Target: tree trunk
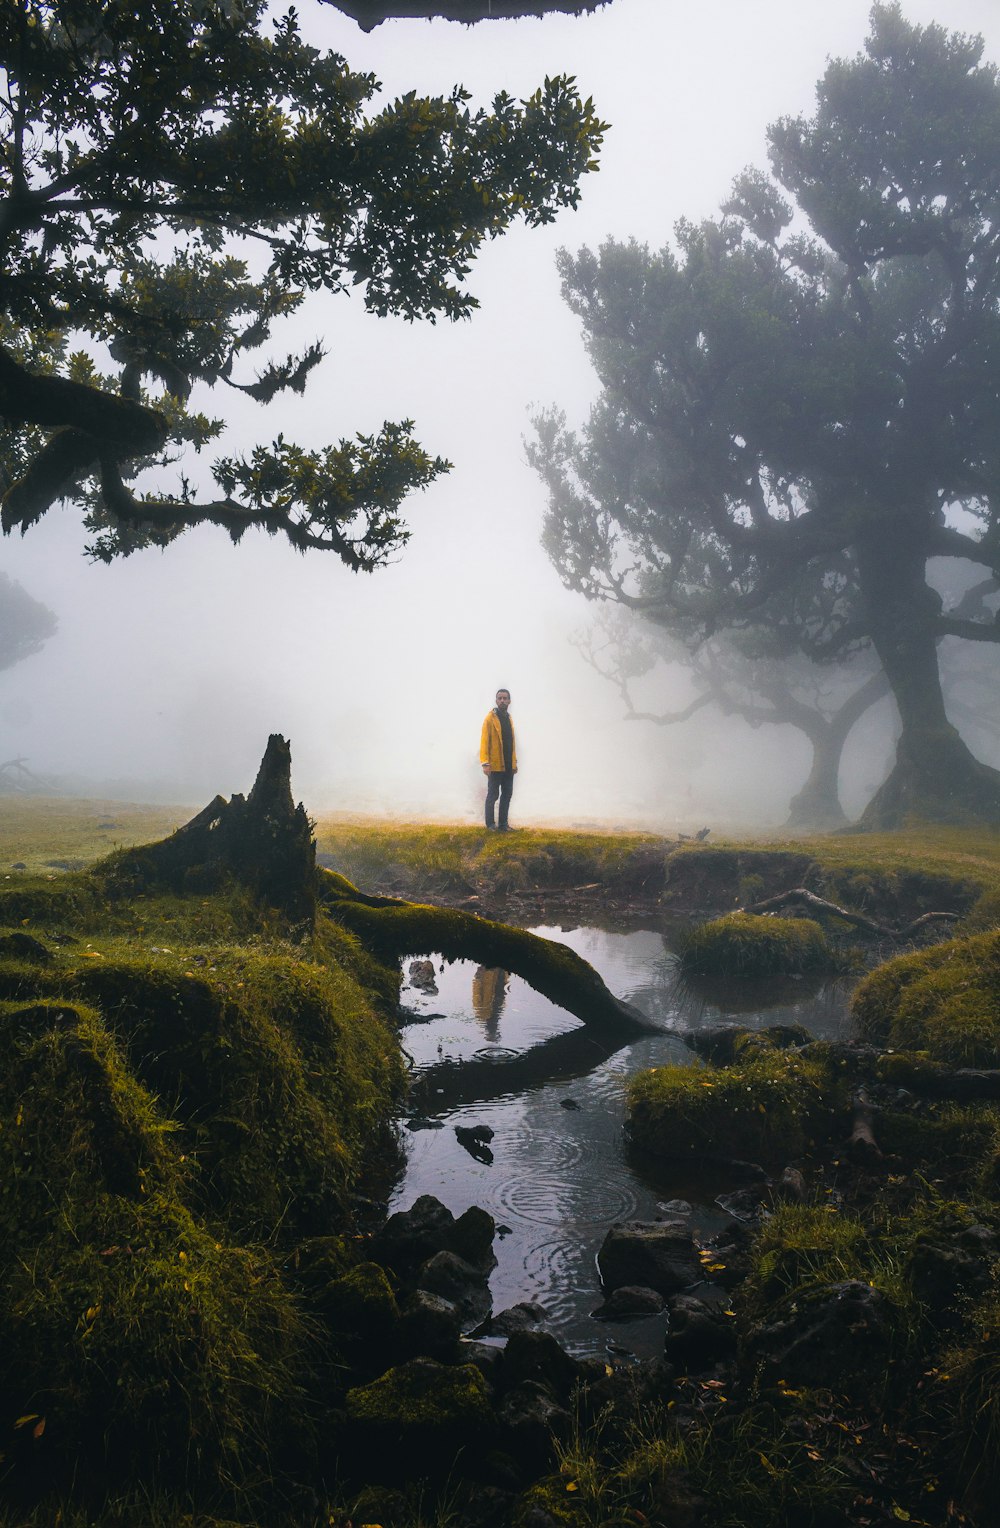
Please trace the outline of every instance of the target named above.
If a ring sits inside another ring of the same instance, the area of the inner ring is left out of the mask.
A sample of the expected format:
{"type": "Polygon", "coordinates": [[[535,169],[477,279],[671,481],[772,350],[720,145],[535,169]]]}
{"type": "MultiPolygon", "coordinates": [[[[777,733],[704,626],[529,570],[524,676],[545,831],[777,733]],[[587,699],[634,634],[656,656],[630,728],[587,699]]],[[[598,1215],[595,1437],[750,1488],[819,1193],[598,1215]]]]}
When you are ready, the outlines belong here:
{"type": "Polygon", "coordinates": [[[926,581],[926,554],[911,526],[884,521],[880,538],[858,545],[858,564],[872,640],[897,704],[901,726],[894,768],[863,813],[857,827],[865,831],[900,828],[909,820],[954,823],[1000,823],[1000,773],[977,761],[946,716],[938,663],[936,622],[941,599],[926,581]]]}
{"type": "Polygon", "coordinates": [[[833,829],[842,826],[847,820],[840,802],[838,784],[840,763],[845,739],[834,733],[828,724],[823,723],[808,734],[812,749],[812,763],[809,775],[803,787],[791,800],[786,826],[799,829],[833,829]]]}
{"type": "Polygon", "coordinates": [[[847,819],[839,799],[839,771],[846,742],[857,721],[890,690],[884,671],[879,671],[871,675],[843,704],[833,716],[825,718],[816,713],[813,721],[804,718],[797,723],[813,745],[813,761],[809,776],[801,791],[792,799],[786,827],[835,829],[844,825],[847,819]]]}

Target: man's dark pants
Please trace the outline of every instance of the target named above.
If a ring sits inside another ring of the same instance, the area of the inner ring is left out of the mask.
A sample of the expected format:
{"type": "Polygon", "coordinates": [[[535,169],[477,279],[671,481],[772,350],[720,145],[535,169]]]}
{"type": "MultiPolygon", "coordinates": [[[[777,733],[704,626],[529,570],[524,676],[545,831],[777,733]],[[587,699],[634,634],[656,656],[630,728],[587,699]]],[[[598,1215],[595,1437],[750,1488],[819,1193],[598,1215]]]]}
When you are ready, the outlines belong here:
{"type": "Polygon", "coordinates": [[[499,797],[498,821],[496,825],[502,830],[507,828],[509,807],[514,781],[514,770],[491,771],[488,778],[485,806],[485,823],[488,828],[494,827],[494,812],[499,797]]]}

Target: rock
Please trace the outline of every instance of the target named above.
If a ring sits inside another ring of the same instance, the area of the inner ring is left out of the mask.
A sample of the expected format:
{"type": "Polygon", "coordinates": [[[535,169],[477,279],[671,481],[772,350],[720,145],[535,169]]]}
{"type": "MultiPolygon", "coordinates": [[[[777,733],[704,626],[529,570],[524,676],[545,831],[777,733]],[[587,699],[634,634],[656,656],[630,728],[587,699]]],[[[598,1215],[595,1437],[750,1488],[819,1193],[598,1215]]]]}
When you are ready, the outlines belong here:
{"type": "Polygon", "coordinates": [[[663,1296],[653,1289],[644,1286],[626,1285],[615,1289],[601,1306],[591,1313],[595,1319],[606,1320],[620,1320],[656,1314],[664,1310],[665,1302],[663,1296]]]}
{"type": "Polygon", "coordinates": [[[398,1328],[398,1345],[403,1354],[445,1359],[451,1357],[455,1352],[462,1330],[462,1315],[453,1303],[427,1290],[417,1289],[406,1301],[401,1312],[398,1328]]]}
{"type": "Polygon", "coordinates": [[[669,1325],[665,1340],[665,1354],[670,1361],[688,1372],[699,1373],[736,1352],[736,1334],[732,1317],[725,1314],[726,1302],[718,1296],[687,1292],[672,1297],[669,1303],[669,1325]]]}
{"type": "Polygon", "coordinates": [[[502,1388],[507,1389],[527,1381],[541,1385],[562,1402],[568,1401],[578,1381],[580,1372],[579,1365],[550,1334],[535,1330],[522,1330],[511,1334],[505,1348],[501,1376],[502,1388]]]}
{"type": "Polygon", "coordinates": [[[780,1178],[773,1188],[773,1193],[775,1198],[788,1202],[800,1204],[804,1203],[806,1198],[806,1189],[805,1180],[801,1171],[791,1166],[786,1166],[782,1173],[780,1178]]]}
{"type": "Polygon", "coordinates": [[[553,1458],[555,1439],[567,1437],[573,1423],[570,1414],[543,1385],[529,1380],[517,1386],[505,1395],[498,1408],[498,1418],[506,1434],[510,1449],[522,1467],[531,1474],[538,1473],[553,1458]]]}
{"type": "Polygon", "coordinates": [[[416,1132],[422,1130],[437,1130],[443,1128],[443,1122],[426,1116],[414,1116],[406,1122],[406,1128],[412,1132],[416,1132]]]}
{"type": "Polygon", "coordinates": [[[436,995],[438,991],[435,978],[436,974],[433,962],[425,959],[411,961],[408,970],[409,982],[412,987],[431,995],[436,995]]]}
{"type": "Polygon", "coordinates": [[[418,1288],[428,1291],[449,1301],[458,1309],[465,1323],[474,1324],[483,1320],[491,1307],[488,1285],[488,1271],[474,1266],[452,1251],[443,1250],[436,1253],[421,1267],[418,1278],[418,1288]]]}
{"type": "Polygon", "coordinates": [[[598,1264],[605,1290],[610,1293],[623,1286],[645,1286],[667,1296],[687,1287],[701,1278],[701,1269],[694,1250],[690,1225],[680,1216],[668,1220],[653,1222],[632,1221],[613,1225],[607,1234],[598,1255],[598,1264]]]}
{"type": "Polygon", "coordinates": [[[569,1111],[576,1111],[580,1110],[581,1106],[578,1101],[570,1097],[560,1100],[559,1106],[569,1111]]]}
{"type": "Polygon", "coordinates": [[[496,1229],[492,1216],[480,1207],[472,1205],[455,1220],[451,1234],[450,1248],[473,1265],[491,1269],[496,1266],[496,1258],[493,1252],[493,1240],[496,1229]]]}
{"type": "Polygon", "coordinates": [[[488,1165],[493,1163],[494,1158],[488,1142],[493,1139],[494,1133],[490,1127],[483,1125],[469,1127],[455,1126],[455,1135],[460,1145],[474,1158],[488,1165]]]}
{"type": "Polygon", "coordinates": [[[379,1477],[408,1480],[413,1474],[447,1476],[459,1451],[478,1447],[494,1421],[486,1384],[479,1370],[472,1364],[448,1366],[426,1357],[416,1357],[391,1369],[373,1382],[347,1391],[346,1407],[351,1426],[356,1465],[377,1469],[379,1477]]]}
{"type": "Polygon", "coordinates": [[[477,1206],[470,1207],[458,1220],[435,1196],[423,1195],[407,1210],[395,1213],[372,1238],[370,1244],[372,1257],[391,1269],[404,1281],[413,1281],[418,1270],[437,1252],[450,1251],[479,1267],[493,1267],[495,1260],[492,1252],[493,1218],[477,1206]]]}
{"type": "Polygon", "coordinates": [[[775,1384],[780,1378],[791,1386],[806,1385],[847,1394],[877,1394],[884,1387],[886,1364],[897,1311],[886,1295],[863,1281],[849,1280],[801,1291],[795,1304],[779,1317],[761,1322],[746,1336],[745,1357],[749,1366],[758,1369],[763,1384],[775,1384]]]}
{"type": "Polygon", "coordinates": [[[509,1336],[516,1332],[535,1329],[546,1317],[547,1313],[542,1305],[535,1302],[520,1302],[493,1316],[487,1324],[489,1336],[509,1336]]]}

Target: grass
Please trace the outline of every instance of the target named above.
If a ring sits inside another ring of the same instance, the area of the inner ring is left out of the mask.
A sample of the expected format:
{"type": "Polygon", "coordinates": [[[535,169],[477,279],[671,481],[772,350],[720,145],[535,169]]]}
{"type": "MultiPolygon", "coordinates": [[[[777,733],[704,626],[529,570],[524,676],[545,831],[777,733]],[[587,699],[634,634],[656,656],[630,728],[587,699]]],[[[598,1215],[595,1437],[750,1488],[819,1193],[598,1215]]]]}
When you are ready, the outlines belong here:
{"type": "Polygon", "coordinates": [[[793,1052],[759,1048],[731,1067],[658,1066],[632,1075],[627,1092],[627,1128],[634,1146],[653,1155],[682,1160],[696,1160],[704,1156],[747,1158],[763,1162],[790,1161],[818,1136],[826,1139],[842,1099],[824,1064],[800,1058],[793,1052]]]}
{"type": "Polygon", "coordinates": [[[680,945],[679,966],[682,972],[691,974],[738,977],[758,977],[776,975],[797,975],[818,971],[832,971],[842,968],[843,962],[828,941],[820,925],[810,918],[760,917],[737,912],[701,924],[687,931],[680,945]]]}
{"type": "Polygon", "coordinates": [[[1000,1065],[1000,932],[994,931],[952,940],[884,963],[859,984],[852,1001],[852,1014],[862,1036],[897,1050],[925,1051],[931,1060],[952,1065],[995,1068],[1000,1065]]]}

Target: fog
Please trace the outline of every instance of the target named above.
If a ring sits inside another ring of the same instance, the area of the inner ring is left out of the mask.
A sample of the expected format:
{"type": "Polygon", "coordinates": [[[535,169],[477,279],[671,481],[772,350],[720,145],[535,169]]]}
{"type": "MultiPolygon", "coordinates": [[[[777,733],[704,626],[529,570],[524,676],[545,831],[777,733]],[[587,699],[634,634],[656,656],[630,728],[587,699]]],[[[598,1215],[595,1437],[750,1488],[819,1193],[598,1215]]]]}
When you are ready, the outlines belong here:
{"type": "MultiPolygon", "coordinates": [[[[454,462],[454,470],[405,505],[413,539],[387,570],[352,576],[331,553],[300,555],[260,534],[236,547],[211,527],[107,567],[85,560],[78,511],[56,508],[23,538],[0,542],[0,566],[58,614],[59,632],[40,653],[0,675],[0,752],[80,793],[193,803],[249,787],[270,731],[292,739],[294,792],[313,811],[342,810],[479,819],[478,728],[498,686],[510,687],[521,764],[511,821],[646,824],[667,832],[780,823],[807,766],[807,746],[793,731],[704,718],[671,729],[622,720],[619,696],[587,666],[567,639],[593,615],[585,600],[564,590],[538,543],[545,490],[523,460],[530,406],[557,403],[579,422],[595,392],[576,322],[560,300],[554,254],[613,236],[664,244],[677,218],[712,215],[745,164],[765,164],[764,126],[776,116],[810,110],[826,58],[859,51],[868,28],[869,0],[617,0],[593,16],[476,25],[392,21],[367,34],[330,8],[303,0],[297,9],[310,41],[343,52],[353,68],[375,71],[388,97],[409,89],[440,94],[461,81],[484,106],[500,88],[523,97],[551,73],[570,72],[610,124],[599,174],[585,177],[580,209],[539,230],[516,229],[483,251],[469,282],[482,306],[468,323],[430,326],[369,317],[353,298],[315,295],[273,343],[276,354],[319,336],[329,352],[304,395],[261,408],[208,393],[192,400],[209,413],[228,413],[230,428],[209,459],[285,434],[308,448],[410,416],[422,445],[454,462]]],[[[1000,15],[995,0],[904,0],[907,18],[985,34],[990,57],[1000,58],[1000,15]]],[[[857,811],[887,765],[892,725],[886,714],[870,719],[849,757],[844,804],[857,811]]],[[[667,707],[686,693],[682,677],[662,694],[667,707]]]]}

